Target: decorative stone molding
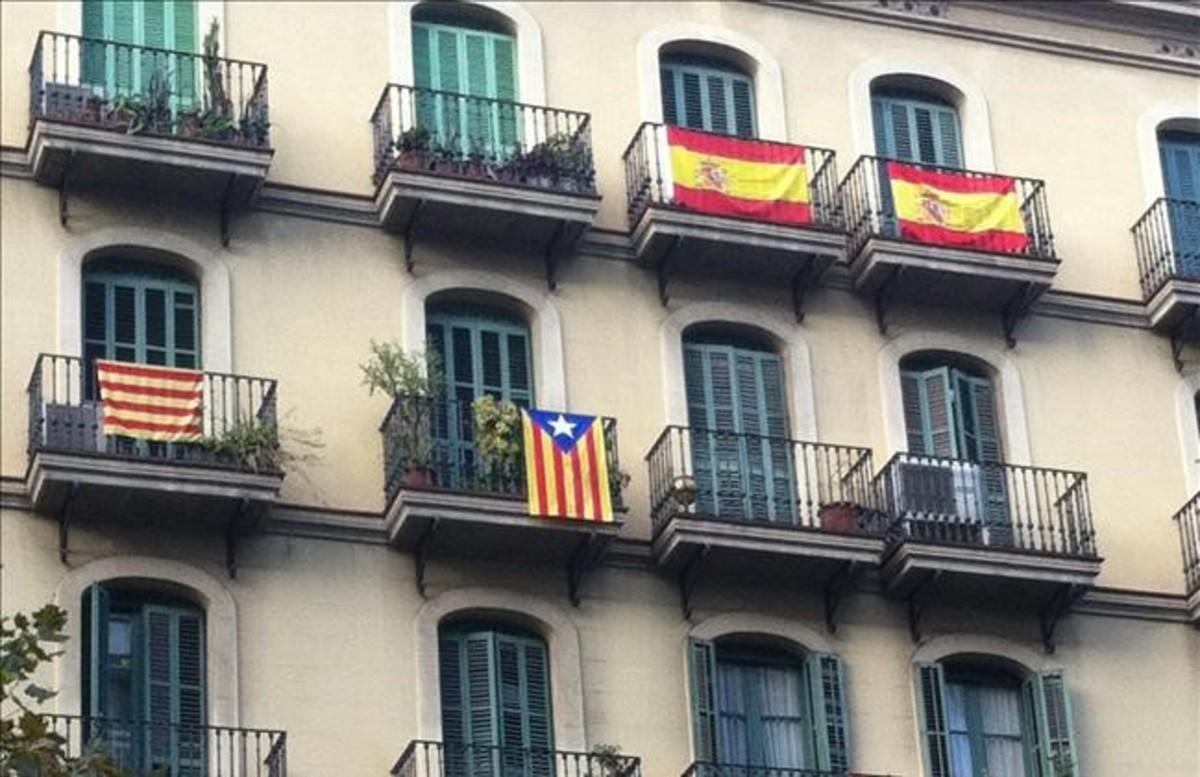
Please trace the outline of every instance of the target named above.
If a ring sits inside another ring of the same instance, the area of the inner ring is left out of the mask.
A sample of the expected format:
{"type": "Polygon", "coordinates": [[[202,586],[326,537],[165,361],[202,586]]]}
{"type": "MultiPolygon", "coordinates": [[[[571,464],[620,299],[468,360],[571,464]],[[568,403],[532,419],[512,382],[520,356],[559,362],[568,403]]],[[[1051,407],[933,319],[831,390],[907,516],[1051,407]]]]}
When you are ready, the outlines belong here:
{"type": "Polygon", "coordinates": [[[643,34],[637,44],[636,55],[640,117],[642,121],[659,123],[663,122],[662,111],[659,60],[661,48],[671,43],[691,41],[713,44],[737,51],[752,62],[757,128],[759,138],[786,142],[788,138],[782,69],[778,61],[770,51],[753,39],[723,27],[689,22],[673,22],[653,29],[643,34]]]}
{"type": "Polygon", "coordinates": [[[876,0],[876,4],[881,8],[890,11],[912,15],[936,18],[944,18],[951,4],[946,0],[876,0]]]}
{"type": "Polygon", "coordinates": [[[998,389],[1003,433],[1002,442],[1005,463],[1029,466],[1032,462],[1021,377],[1015,362],[1008,353],[981,340],[964,337],[947,332],[917,331],[902,334],[891,339],[881,348],[879,355],[880,390],[884,405],[884,419],[888,458],[908,449],[900,377],[900,361],[904,356],[921,351],[946,351],[966,355],[985,362],[991,369],[998,389]]]}
{"type": "Polygon", "coordinates": [[[447,591],[428,600],[418,612],[415,619],[417,696],[418,710],[418,739],[442,741],[441,721],[438,629],[445,617],[457,614],[489,615],[515,622],[538,633],[548,643],[555,747],[562,750],[585,751],[587,747],[584,717],[580,643],[575,623],[559,608],[535,596],[492,588],[466,588],[447,591]]]}
{"type": "Polygon", "coordinates": [[[55,595],[55,604],[67,611],[67,639],[62,657],[55,664],[57,694],[54,708],[61,714],[82,714],[82,625],[86,620],[82,611],[82,595],[91,584],[115,580],[135,580],[183,587],[195,604],[205,611],[205,634],[207,686],[207,720],[210,725],[236,727],[240,725],[238,628],[236,604],[233,595],[217,578],[191,565],[168,559],[138,556],[112,556],[87,563],[68,572],[59,583],[55,595]]]}
{"type": "Polygon", "coordinates": [[[964,634],[950,634],[931,638],[920,645],[914,650],[911,661],[914,665],[922,663],[934,663],[956,655],[977,655],[998,657],[1004,659],[1027,673],[1047,671],[1060,668],[1048,660],[1046,655],[1026,646],[1011,640],[992,636],[964,634]]]}
{"type": "Polygon", "coordinates": [[[82,283],[84,262],[100,250],[127,247],[161,254],[164,262],[174,264],[195,277],[200,287],[201,343],[201,362],[204,369],[219,372],[232,372],[231,282],[229,269],[219,252],[193,240],[171,232],[164,225],[153,228],[137,227],[107,227],[83,233],[74,233],[58,256],[58,352],[65,355],[82,355],[82,283]]]}
{"type": "Polygon", "coordinates": [[[1200,42],[1192,42],[1172,40],[1162,40],[1156,45],[1154,53],[1166,56],[1189,60],[1195,60],[1200,59],[1200,42]]]}
{"type": "MultiPolygon", "coordinates": [[[[505,17],[515,31],[517,42],[517,73],[519,102],[532,105],[546,105],[545,71],[541,28],[535,18],[518,2],[479,0],[461,0],[487,9],[505,17]]],[[[392,82],[404,85],[415,85],[412,53],[412,13],[422,2],[411,0],[392,0],[388,6],[389,41],[392,82]]]]}
{"type": "Polygon", "coordinates": [[[785,640],[799,649],[821,652],[834,652],[834,648],[827,634],[804,625],[796,620],[766,615],[743,612],[728,612],[707,618],[693,626],[688,635],[691,639],[710,641],[734,634],[755,634],[772,636],[785,640]]]}
{"type": "Polygon", "coordinates": [[[509,298],[519,305],[530,327],[533,343],[535,378],[534,390],[538,405],[548,408],[568,410],[566,392],[562,329],[560,315],[550,295],[544,287],[520,282],[509,276],[480,269],[440,271],[411,280],[404,289],[401,307],[404,318],[403,342],[405,349],[411,352],[424,351],[426,343],[426,304],[429,297],[439,292],[455,290],[475,291],[509,298]]]}
{"type": "Polygon", "coordinates": [[[818,439],[815,392],[809,347],[796,324],[784,315],[773,316],[730,303],[706,302],[688,304],[669,315],[663,322],[660,329],[665,413],[667,424],[686,426],[688,422],[683,353],[683,334],[688,327],[701,323],[726,323],[751,327],[765,333],[776,343],[784,364],[785,387],[789,400],[789,420],[791,436],[796,439],[814,441],[818,439]]]}

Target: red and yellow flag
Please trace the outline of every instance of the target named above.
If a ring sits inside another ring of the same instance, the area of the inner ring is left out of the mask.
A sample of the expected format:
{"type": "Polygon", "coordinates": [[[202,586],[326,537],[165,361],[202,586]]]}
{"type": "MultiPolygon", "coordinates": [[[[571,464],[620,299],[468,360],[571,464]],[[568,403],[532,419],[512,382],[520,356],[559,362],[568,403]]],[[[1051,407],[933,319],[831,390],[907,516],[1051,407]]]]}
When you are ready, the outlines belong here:
{"type": "Polygon", "coordinates": [[[1029,243],[1014,179],[1000,176],[978,176],[931,170],[904,163],[888,162],[887,168],[895,210],[902,237],[922,242],[1014,253],[1027,251],[1029,243]]]}
{"type": "Polygon", "coordinates": [[[736,216],[788,224],[806,224],[812,222],[805,147],[724,136],[672,127],[667,127],[675,204],[706,213],[736,216]]]}
{"type": "Polygon", "coordinates": [[[193,442],[202,439],[202,372],[193,370],[97,360],[96,367],[102,405],[104,434],[166,442],[193,442]]]}
{"type": "Polygon", "coordinates": [[[566,518],[605,522],[614,521],[603,423],[600,417],[522,409],[529,514],[537,516],[566,518]]]}

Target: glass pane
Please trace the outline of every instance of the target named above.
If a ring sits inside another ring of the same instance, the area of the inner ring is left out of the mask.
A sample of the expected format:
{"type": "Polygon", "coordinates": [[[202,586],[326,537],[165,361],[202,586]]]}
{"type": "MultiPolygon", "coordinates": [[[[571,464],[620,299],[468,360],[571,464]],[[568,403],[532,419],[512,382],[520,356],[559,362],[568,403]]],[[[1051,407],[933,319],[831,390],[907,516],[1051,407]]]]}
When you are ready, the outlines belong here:
{"type": "Polygon", "coordinates": [[[805,767],[804,746],[803,692],[801,674],[796,667],[768,666],[756,673],[761,680],[759,697],[762,701],[761,717],[763,728],[763,744],[766,766],[779,768],[801,768],[805,767]]]}
{"type": "Polygon", "coordinates": [[[722,762],[734,764],[744,764],[748,762],[748,733],[746,724],[745,695],[745,669],[739,665],[719,662],[717,670],[718,690],[718,753],[722,762]]]}
{"type": "Polygon", "coordinates": [[[987,759],[988,777],[1025,777],[1023,749],[1020,739],[989,737],[985,740],[987,759]]]}
{"type": "Polygon", "coordinates": [[[964,734],[951,734],[949,739],[950,747],[950,777],[975,777],[973,771],[971,750],[969,736],[964,734]]]}
{"type": "Polygon", "coordinates": [[[949,682],[945,687],[945,694],[947,706],[947,723],[949,730],[957,732],[964,732],[968,729],[966,708],[967,700],[967,687],[949,682]]]}

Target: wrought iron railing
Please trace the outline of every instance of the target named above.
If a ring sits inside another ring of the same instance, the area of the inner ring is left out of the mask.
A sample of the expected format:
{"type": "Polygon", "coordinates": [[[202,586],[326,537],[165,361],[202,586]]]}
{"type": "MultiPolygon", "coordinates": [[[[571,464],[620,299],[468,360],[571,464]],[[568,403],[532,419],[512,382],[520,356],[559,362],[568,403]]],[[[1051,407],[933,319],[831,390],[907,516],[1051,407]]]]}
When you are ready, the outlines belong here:
{"type": "MultiPolygon", "coordinates": [[[[649,206],[679,207],[675,201],[670,150],[667,137],[668,127],[662,124],[643,122],[622,155],[625,171],[627,213],[631,225],[636,224],[649,206]]],[[[804,148],[811,220],[812,227],[842,230],[835,153],[828,149],[752,139],[739,138],[739,142],[753,143],[765,158],[792,159],[797,148],[804,148]]]]}
{"type": "Polygon", "coordinates": [[[860,772],[828,771],[808,768],[741,765],[712,762],[694,762],[680,777],[886,777],[881,775],[870,775],[860,772]]]}
{"type": "MultiPolygon", "coordinates": [[[[513,456],[500,460],[481,455],[477,444],[472,402],[401,395],[394,400],[381,426],[384,465],[385,495],[389,503],[401,489],[441,490],[518,498],[527,497],[524,454],[524,440],[519,426],[512,441],[517,446],[513,456]]],[[[610,489],[613,509],[621,508],[622,478],[619,462],[616,419],[601,417],[610,489]]]]}
{"type": "Polygon", "coordinates": [[[567,193],[595,194],[595,179],[589,114],[563,109],[393,84],[386,85],[371,117],[374,141],[374,181],[377,185],[394,169],[533,187],[567,193]]]}
{"type": "Polygon", "coordinates": [[[1144,299],[1149,299],[1168,280],[1174,278],[1200,280],[1200,202],[1159,198],[1132,227],[1138,264],[1139,279],[1144,299]]]}
{"type": "Polygon", "coordinates": [[[1181,544],[1185,579],[1189,594],[1200,590],[1200,493],[1198,493],[1173,517],[1179,528],[1181,544]]]}
{"type": "Polygon", "coordinates": [[[840,532],[878,532],[887,526],[878,513],[878,500],[873,490],[871,452],[865,448],[798,441],[785,438],[670,425],[663,431],[647,455],[653,529],[657,533],[674,517],[757,523],[840,532]]]}
{"type": "Polygon", "coordinates": [[[30,66],[30,123],[45,119],[128,133],[182,138],[257,148],[270,147],[267,65],[199,53],[158,48],[47,31],[40,32],[30,66]]]}
{"type": "Polygon", "coordinates": [[[28,451],[31,456],[40,451],[210,466],[278,474],[278,446],[276,380],[213,372],[202,372],[201,442],[161,443],[103,434],[103,409],[96,384],[94,365],[74,356],[39,354],[28,386],[29,410],[28,451]]]}
{"type": "Polygon", "coordinates": [[[76,757],[86,752],[99,752],[107,755],[120,770],[131,777],[226,777],[287,777],[286,732],[277,730],[191,725],[123,720],[99,717],[55,714],[44,716],[49,733],[60,738],[68,755],[76,757]]]}
{"type": "Polygon", "coordinates": [[[391,770],[392,777],[641,777],[641,763],[638,757],[614,753],[582,752],[445,743],[430,741],[411,741],[391,770]]]}
{"type": "MultiPolygon", "coordinates": [[[[850,235],[850,257],[856,256],[872,237],[919,242],[916,238],[904,235],[896,213],[888,165],[896,160],[870,156],[861,156],[838,187],[844,208],[846,229],[850,235]]],[[[997,182],[1011,182],[1024,228],[1024,240],[1014,243],[994,237],[981,237],[978,244],[970,247],[994,253],[1009,253],[1035,259],[1056,260],[1044,182],[1040,180],[907,162],[903,164],[931,172],[948,174],[978,183],[981,191],[993,190],[997,182]]]]}
{"type": "Polygon", "coordinates": [[[963,460],[901,453],[894,456],[876,476],[877,490],[894,522],[889,535],[892,540],[960,544],[1040,553],[1052,555],[1089,558],[1097,556],[1086,474],[1077,472],[1000,463],[979,463],[963,460]]]}

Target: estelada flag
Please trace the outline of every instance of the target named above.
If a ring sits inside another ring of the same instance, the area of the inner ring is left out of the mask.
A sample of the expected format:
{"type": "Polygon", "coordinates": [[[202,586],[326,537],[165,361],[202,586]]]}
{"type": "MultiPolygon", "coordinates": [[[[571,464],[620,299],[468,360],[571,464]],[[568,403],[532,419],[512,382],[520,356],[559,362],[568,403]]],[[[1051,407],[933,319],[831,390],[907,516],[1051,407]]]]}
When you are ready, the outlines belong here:
{"type": "Polygon", "coordinates": [[[202,439],[202,373],[194,370],[97,360],[96,367],[102,405],[103,434],[167,442],[192,442],[202,439]]]}
{"type": "Polygon", "coordinates": [[[667,134],[674,191],[674,204],[705,213],[736,216],[788,224],[806,224],[812,222],[805,147],[724,136],[672,127],[667,127],[667,134]]]}
{"type": "Polygon", "coordinates": [[[607,522],[614,520],[602,418],[597,417],[531,409],[522,411],[529,515],[607,522]]]}
{"type": "Polygon", "coordinates": [[[888,162],[887,169],[895,211],[902,237],[922,242],[1015,253],[1027,250],[1029,242],[1014,179],[1002,176],[982,176],[931,170],[903,163],[888,162]]]}

